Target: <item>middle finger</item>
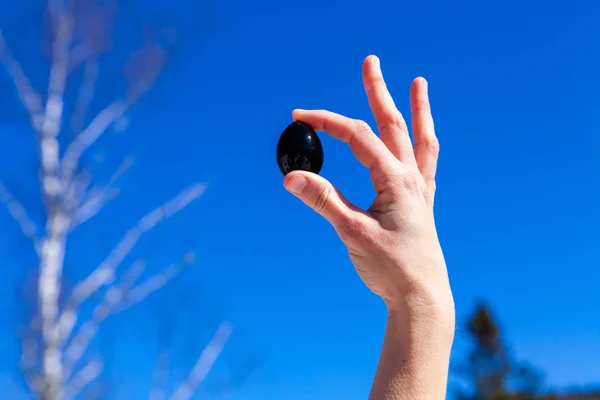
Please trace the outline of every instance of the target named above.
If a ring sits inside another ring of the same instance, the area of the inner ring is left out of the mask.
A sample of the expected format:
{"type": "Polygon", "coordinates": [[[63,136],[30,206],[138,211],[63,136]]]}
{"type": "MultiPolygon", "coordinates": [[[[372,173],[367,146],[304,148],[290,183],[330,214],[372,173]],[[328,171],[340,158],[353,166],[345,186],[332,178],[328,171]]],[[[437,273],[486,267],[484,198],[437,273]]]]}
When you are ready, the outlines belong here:
{"type": "Polygon", "coordinates": [[[401,113],[397,108],[391,95],[388,90],[381,71],[379,59],[375,56],[368,56],[363,63],[363,80],[364,86],[372,112],[377,124],[382,141],[396,158],[402,162],[409,165],[415,166],[416,162],[406,123],[401,113]]]}

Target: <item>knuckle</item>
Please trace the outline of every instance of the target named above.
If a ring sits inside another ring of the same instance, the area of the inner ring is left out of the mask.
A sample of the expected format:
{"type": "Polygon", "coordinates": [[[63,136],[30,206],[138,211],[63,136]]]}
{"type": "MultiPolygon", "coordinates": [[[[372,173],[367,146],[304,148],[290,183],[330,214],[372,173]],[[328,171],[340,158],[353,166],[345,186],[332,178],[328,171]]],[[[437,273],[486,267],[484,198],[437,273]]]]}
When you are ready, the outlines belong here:
{"type": "Polygon", "coordinates": [[[361,120],[355,120],[355,134],[363,134],[370,133],[371,129],[369,125],[365,121],[361,120]]]}
{"type": "Polygon", "coordinates": [[[369,80],[366,85],[366,91],[370,93],[371,92],[379,88],[387,90],[387,86],[384,79],[382,74],[372,72],[374,73],[369,74],[369,80]]]}
{"type": "Polygon", "coordinates": [[[340,226],[338,232],[341,240],[345,243],[356,245],[360,244],[364,245],[367,241],[374,236],[370,232],[368,226],[359,218],[355,218],[349,217],[340,226]]]}
{"type": "Polygon", "coordinates": [[[426,97],[420,97],[416,99],[416,108],[422,112],[425,112],[430,113],[431,111],[431,107],[430,103],[426,97]]]}
{"type": "Polygon", "coordinates": [[[332,193],[332,189],[330,185],[325,185],[321,190],[315,200],[314,205],[314,209],[319,213],[321,213],[325,208],[329,202],[332,193]]]}
{"type": "MultiPolygon", "coordinates": [[[[322,119],[322,127],[324,131],[328,131],[331,129],[332,121],[331,123],[331,118],[329,115],[325,114],[322,119]]],[[[319,111],[323,114],[322,110],[319,111]]]]}
{"type": "Polygon", "coordinates": [[[411,169],[407,171],[404,171],[390,179],[388,184],[389,190],[388,195],[392,201],[401,201],[407,197],[405,196],[423,195],[428,198],[434,196],[436,188],[436,184],[433,177],[422,176],[418,170],[411,169]]]}
{"type": "Polygon", "coordinates": [[[400,131],[404,133],[408,133],[408,128],[406,123],[404,119],[399,112],[395,112],[385,116],[379,121],[377,123],[380,128],[380,130],[385,131],[400,131]]]}
{"type": "Polygon", "coordinates": [[[415,171],[411,169],[411,170],[403,172],[400,177],[399,187],[405,190],[416,191],[422,189],[424,183],[422,179],[419,174],[415,171]]]}
{"type": "Polygon", "coordinates": [[[419,150],[420,152],[424,151],[430,155],[433,159],[437,160],[439,156],[440,150],[440,145],[437,137],[433,136],[422,141],[415,145],[415,150],[419,150]]]}
{"type": "Polygon", "coordinates": [[[362,136],[372,134],[372,131],[369,125],[365,121],[361,120],[354,120],[354,129],[352,130],[352,134],[349,138],[348,141],[348,145],[352,146],[354,141],[358,136],[362,136]]]}
{"type": "Polygon", "coordinates": [[[439,141],[435,136],[426,141],[425,144],[427,151],[430,153],[437,159],[439,155],[440,150],[440,146],[439,141]]]}
{"type": "Polygon", "coordinates": [[[401,177],[403,173],[403,168],[400,167],[399,169],[397,165],[391,165],[385,159],[381,158],[377,158],[374,162],[370,170],[370,177],[373,182],[377,182],[382,187],[390,189],[393,189],[400,186],[401,182],[401,177]]]}
{"type": "Polygon", "coordinates": [[[371,179],[375,181],[380,181],[386,179],[389,175],[393,174],[394,170],[392,170],[390,165],[389,160],[384,157],[375,157],[370,167],[370,171],[371,179]]]}
{"type": "Polygon", "coordinates": [[[434,198],[435,198],[436,188],[436,182],[433,180],[429,180],[431,181],[426,182],[426,186],[424,192],[423,190],[424,197],[426,200],[428,204],[433,204],[434,198]]]}

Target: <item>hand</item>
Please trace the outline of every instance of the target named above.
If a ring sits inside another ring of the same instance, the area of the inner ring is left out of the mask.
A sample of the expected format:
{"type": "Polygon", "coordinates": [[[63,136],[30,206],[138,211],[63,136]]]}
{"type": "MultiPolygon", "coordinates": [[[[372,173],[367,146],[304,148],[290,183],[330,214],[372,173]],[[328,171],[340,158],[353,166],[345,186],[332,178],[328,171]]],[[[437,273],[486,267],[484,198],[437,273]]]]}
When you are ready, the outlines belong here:
{"type": "Polygon", "coordinates": [[[415,79],[410,89],[414,146],[411,142],[406,124],[386,87],[377,56],[368,56],[363,64],[363,83],[380,134],[379,138],[364,121],[352,119],[324,110],[294,110],[293,117],[348,144],[359,161],[368,168],[377,197],[368,210],[362,210],[351,203],[329,182],[321,176],[303,171],[294,171],[285,176],[284,187],[329,221],[345,244],[358,274],[369,288],[384,299],[390,309],[396,311],[425,312],[430,317],[433,310],[454,314],[453,304],[444,259],[437,235],[433,210],[436,170],[439,148],[429,104],[426,81],[422,78],[415,79]]]}

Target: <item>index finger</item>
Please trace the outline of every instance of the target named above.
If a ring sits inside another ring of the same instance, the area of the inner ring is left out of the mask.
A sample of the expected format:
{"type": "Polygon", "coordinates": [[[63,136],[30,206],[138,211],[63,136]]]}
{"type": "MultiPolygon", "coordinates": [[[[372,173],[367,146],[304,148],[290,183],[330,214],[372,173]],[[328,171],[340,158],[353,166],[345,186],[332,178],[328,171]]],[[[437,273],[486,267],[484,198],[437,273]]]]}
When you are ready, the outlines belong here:
{"type": "Polygon", "coordinates": [[[388,164],[393,155],[385,145],[373,132],[368,125],[363,121],[353,119],[325,110],[302,110],[298,109],[293,111],[293,119],[302,121],[309,125],[314,129],[318,131],[323,131],[340,140],[348,144],[356,157],[363,165],[370,169],[375,167],[380,164],[388,164]]]}

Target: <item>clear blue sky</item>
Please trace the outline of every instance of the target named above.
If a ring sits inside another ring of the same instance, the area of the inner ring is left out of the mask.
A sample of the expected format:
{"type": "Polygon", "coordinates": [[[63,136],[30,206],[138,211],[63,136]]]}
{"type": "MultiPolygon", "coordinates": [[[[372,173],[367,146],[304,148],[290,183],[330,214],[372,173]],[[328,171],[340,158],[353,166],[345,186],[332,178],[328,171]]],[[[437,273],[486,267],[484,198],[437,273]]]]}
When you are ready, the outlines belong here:
{"type": "MultiPolygon", "coordinates": [[[[197,9],[213,22],[209,30],[178,54],[157,88],[133,113],[128,137],[144,146],[143,155],[131,177],[139,190],[107,212],[115,218],[95,222],[96,233],[121,232],[146,210],[195,180],[208,182],[208,189],[201,201],[173,223],[185,238],[198,245],[199,263],[186,279],[200,281],[202,289],[234,324],[234,336],[239,332],[237,347],[265,355],[258,372],[232,400],[287,400],[366,399],[377,360],[385,323],[385,306],[362,285],[335,233],[326,222],[285,191],[274,157],[279,132],[290,122],[293,108],[325,108],[373,123],[361,83],[361,61],[369,54],[379,55],[392,95],[408,119],[408,84],[418,75],[428,78],[437,131],[441,144],[436,210],[439,232],[447,259],[460,323],[480,296],[490,301],[499,316],[517,356],[545,370],[549,384],[559,386],[600,382],[600,164],[600,144],[600,3],[595,1],[513,0],[487,2],[472,0],[375,1],[308,0],[300,2],[261,0],[246,2],[227,0],[197,9]]],[[[367,207],[373,198],[367,174],[346,146],[322,135],[326,155],[322,173],[358,204],[367,207]]],[[[121,357],[130,358],[132,368],[149,362],[140,344],[130,341],[121,357]]],[[[112,242],[97,243],[87,237],[86,256],[99,258],[112,242]]],[[[7,153],[11,143],[2,150],[2,171],[19,158],[7,153]]],[[[459,329],[456,350],[463,348],[459,329]]],[[[134,368],[128,377],[142,375],[134,368]]]]}

